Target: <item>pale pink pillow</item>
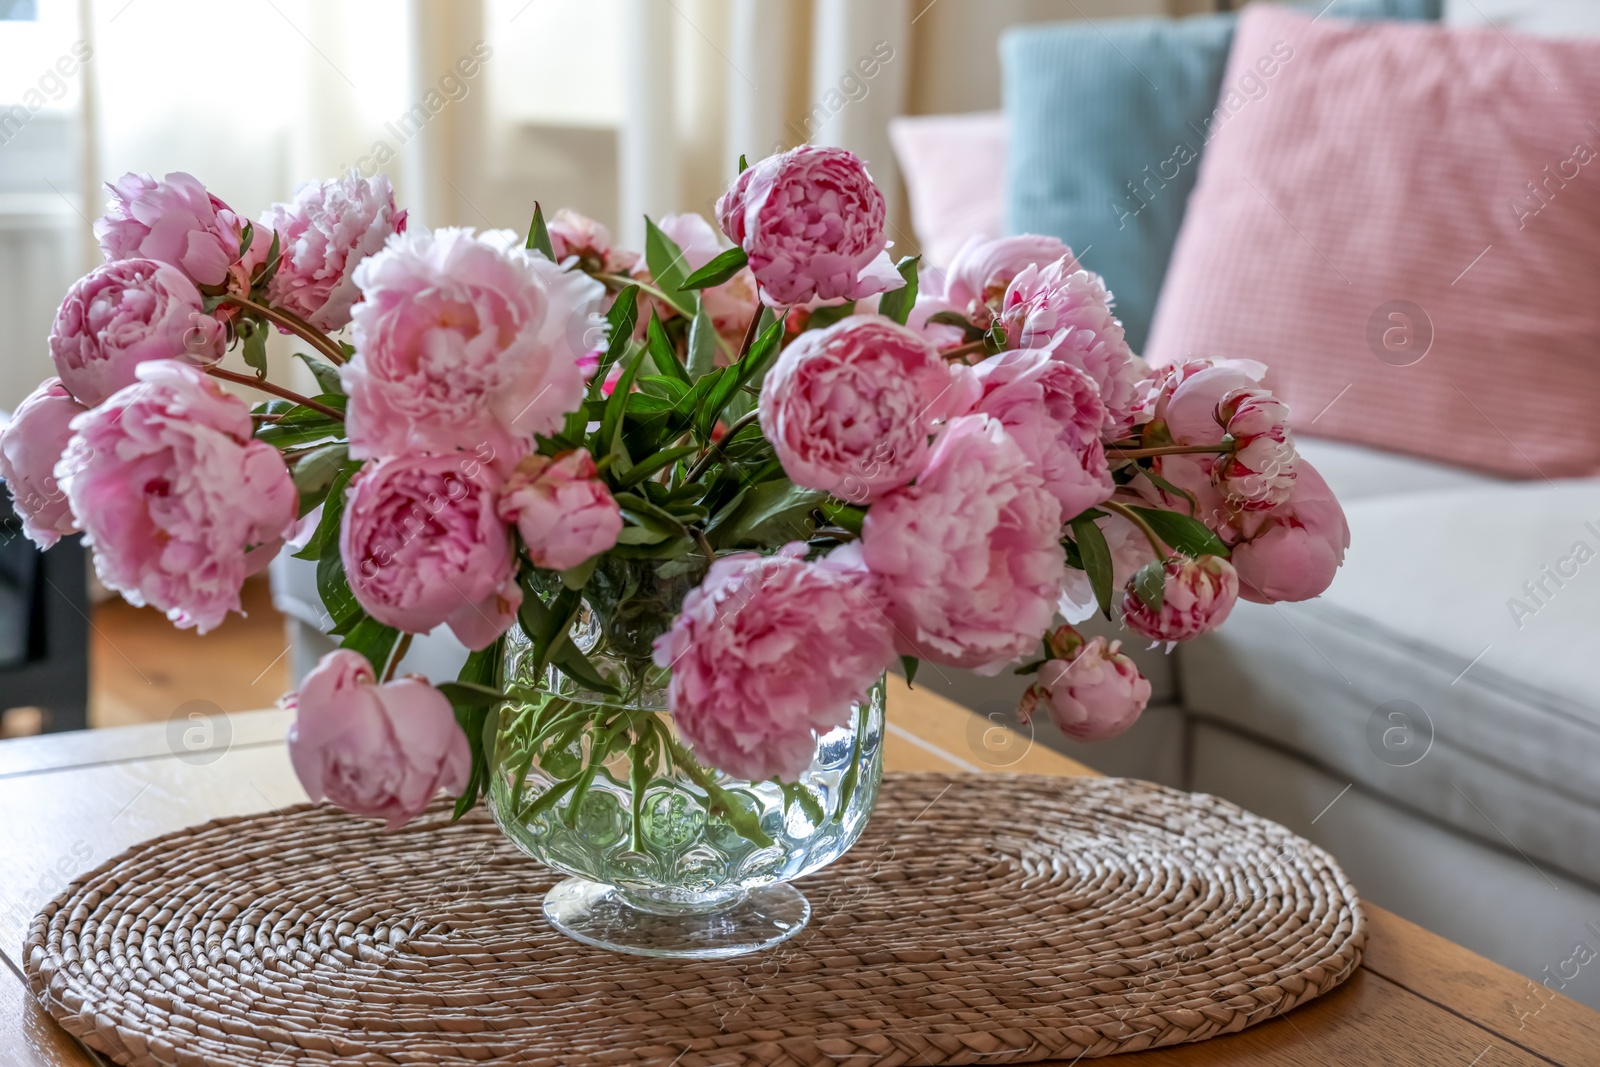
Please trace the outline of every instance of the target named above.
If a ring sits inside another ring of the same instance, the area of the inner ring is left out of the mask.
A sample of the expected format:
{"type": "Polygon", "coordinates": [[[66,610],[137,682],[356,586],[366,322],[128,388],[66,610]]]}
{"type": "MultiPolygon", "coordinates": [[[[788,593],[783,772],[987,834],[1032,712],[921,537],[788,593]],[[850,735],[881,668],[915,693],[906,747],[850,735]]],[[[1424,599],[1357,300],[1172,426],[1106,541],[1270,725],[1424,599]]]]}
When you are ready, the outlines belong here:
{"type": "Polygon", "coordinates": [[[1349,23],[1253,4],[1241,16],[1216,117],[1155,317],[1146,354],[1155,363],[1212,355],[1257,359],[1269,365],[1269,383],[1290,403],[1301,431],[1524,477],[1600,474],[1600,41],[1562,41],[1414,23],[1349,23]],[[1272,80],[1252,76],[1262,55],[1281,60],[1272,80]]]}
{"type": "Polygon", "coordinates": [[[927,264],[947,267],[968,236],[997,237],[1003,235],[1007,128],[1003,112],[894,118],[888,131],[907,186],[914,230],[927,264]]]}

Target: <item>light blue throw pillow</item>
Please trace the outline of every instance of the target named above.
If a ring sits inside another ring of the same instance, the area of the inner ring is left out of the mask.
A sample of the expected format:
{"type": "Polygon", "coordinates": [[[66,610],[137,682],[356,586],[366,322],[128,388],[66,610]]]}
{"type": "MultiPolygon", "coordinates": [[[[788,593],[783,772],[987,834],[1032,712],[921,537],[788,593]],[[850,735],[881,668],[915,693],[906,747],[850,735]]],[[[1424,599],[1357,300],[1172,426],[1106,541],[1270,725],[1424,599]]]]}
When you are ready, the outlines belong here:
{"type": "MultiPolygon", "coordinates": [[[[1053,235],[1069,243],[1087,268],[1104,275],[1134,351],[1142,350],[1204,145],[1233,113],[1217,110],[1236,17],[1228,14],[1178,19],[1139,19],[1024,26],[1006,31],[1001,40],[1005,106],[1009,127],[1006,221],[1008,231],[1053,235]]],[[[1323,12],[1327,17],[1438,19],[1443,0],[1336,0],[1323,12]]],[[[1253,71],[1225,90],[1252,101],[1270,92],[1272,77],[1293,60],[1291,43],[1253,62],[1253,71]]]]}

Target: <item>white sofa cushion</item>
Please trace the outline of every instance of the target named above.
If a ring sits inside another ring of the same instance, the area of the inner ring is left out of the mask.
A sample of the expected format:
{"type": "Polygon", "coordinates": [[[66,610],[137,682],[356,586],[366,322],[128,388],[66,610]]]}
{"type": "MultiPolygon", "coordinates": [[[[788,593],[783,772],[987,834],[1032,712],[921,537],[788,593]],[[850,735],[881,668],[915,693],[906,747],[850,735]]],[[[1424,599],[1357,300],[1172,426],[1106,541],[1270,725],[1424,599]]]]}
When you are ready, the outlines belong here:
{"type": "Polygon", "coordinates": [[[1600,884],[1600,635],[1600,480],[1403,493],[1349,504],[1352,544],[1345,566],[1326,595],[1301,605],[1239,605],[1224,628],[1183,648],[1179,660],[1185,706],[1292,752],[1429,816],[1600,884]],[[1400,767],[1404,724],[1389,717],[1404,701],[1421,708],[1433,734],[1431,748],[1413,765],[1400,767]]]}
{"type": "Polygon", "coordinates": [[[1340,500],[1345,503],[1376,497],[1510,483],[1494,476],[1421,458],[1393,453],[1355,444],[1305,436],[1297,433],[1295,439],[1297,451],[1316,468],[1340,500]]]}

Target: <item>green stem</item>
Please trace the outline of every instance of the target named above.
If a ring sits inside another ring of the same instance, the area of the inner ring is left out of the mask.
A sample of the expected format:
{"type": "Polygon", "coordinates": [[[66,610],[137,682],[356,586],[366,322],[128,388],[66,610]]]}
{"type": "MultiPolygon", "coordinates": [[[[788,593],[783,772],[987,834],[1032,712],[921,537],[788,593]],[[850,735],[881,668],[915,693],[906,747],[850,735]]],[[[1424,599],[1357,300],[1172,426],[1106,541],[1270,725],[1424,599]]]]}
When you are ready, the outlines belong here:
{"type": "Polygon", "coordinates": [[[402,633],[391,656],[382,680],[386,683],[392,680],[400,663],[409,650],[414,636],[411,632],[402,633]]]}
{"type": "Polygon", "coordinates": [[[759,286],[758,288],[758,297],[752,317],[742,341],[739,352],[734,360],[735,363],[742,362],[752,347],[759,333],[759,325],[765,309],[759,298],[759,286]]]}
{"type": "Polygon", "coordinates": [[[1130,507],[1117,501],[1108,500],[1098,506],[1123,517],[1140,529],[1155,551],[1158,559],[1166,559],[1173,554],[1171,549],[1165,545],[1147,521],[1130,507]]]}
{"type": "Polygon", "coordinates": [[[974,354],[988,353],[989,339],[986,335],[984,338],[958,346],[940,351],[940,355],[948,361],[960,360],[964,362],[967,356],[974,354]]]}
{"type": "Polygon", "coordinates": [[[591,276],[606,285],[619,291],[631,285],[638,286],[640,290],[653,297],[669,307],[673,306],[669,297],[658,287],[631,277],[602,273],[596,273],[591,276]]]}
{"type": "Polygon", "coordinates": [[[695,482],[705,471],[717,456],[722,453],[723,442],[729,441],[744,428],[759,419],[759,409],[754,409],[733,423],[719,441],[709,446],[687,473],[684,480],[686,484],[695,482]]]}
{"type": "Polygon", "coordinates": [[[235,304],[299,336],[337,366],[345,362],[343,351],[329,338],[319,330],[296,315],[283,309],[255,302],[244,296],[227,292],[221,296],[222,302],[235,304]]]}
{"type": "Polygon", "coordinates": [[[339,421],[343,421],[344,415],[337,410],[262,378],[225,370],[219,367],[211,367],[205,372],[214,377],[254,388],[283,398],[317,411],[339,421]]]}
{"type": "Polygon", "coordinates": [[[1229,451],[1232,446],[1232,438],[1225,438],[1223,442],[1213,445],[1177,445],[1127,449],[1107,449],[1106,456],[1110,460],[1149,458],[1166,455],[1221,453],[1229,451]]]}

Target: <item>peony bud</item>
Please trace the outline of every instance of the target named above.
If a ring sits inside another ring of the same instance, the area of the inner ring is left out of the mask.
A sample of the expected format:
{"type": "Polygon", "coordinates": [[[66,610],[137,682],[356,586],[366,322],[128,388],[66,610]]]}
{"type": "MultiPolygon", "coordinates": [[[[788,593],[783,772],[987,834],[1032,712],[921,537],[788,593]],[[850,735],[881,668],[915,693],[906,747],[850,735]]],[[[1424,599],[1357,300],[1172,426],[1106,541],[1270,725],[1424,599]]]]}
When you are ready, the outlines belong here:
{"type": "Polygon", "coordinates": [[[392,831],[421,813],[440,789],[454,793],[466,787],[471,760],[470,750],[446,697],[419,678],[405,678],[379,685],[367,659],[354,651],[340,649],[327,654],[302,682],[300,691],[283,697],[280,706],[297,714],[287,736],[291,764],[312,800],[326,799],[352,813],[385,819],[392,831]]]}
{"type": "Polygon", "coordinates": [[[1282,505],[1289,497],[1294,485],[1298,457],[1287,427],[1288,407],[1266,390],[1255,388],[1238,388],[1226,394],[1215,409],[1216,422],[1232,437],[1232,450],[1218,458],[1211,476],[1230,506],[1245,510],[1266,510],[1282,505]]]}
{"type": "Polygon", "coordinates": [[[1230,613],[1239,593],[1239,580],[1234,568],[1227,560],[1217,556],[1204,556],[1196,559],[1170,558],[1162,565],[1163,582],[1156,605],[1153,609],[1139,593],[1157,564],[1150,564],[1128,582],[1123,599],[1123,620],[1133,630],[1158,642],[1173,642],[1186,640],[1220,625],[1230,613]]]}
{"type": "Polygon", "coordinates": [[[1059,640],[1060,630],[1045,639],[1054,657],[1039,669],[1039,682],[1028,689],[1018,714],[1025,723],[1041,705],[1048,710],[1054,722],[1067,736],[1080,741],[1102,741],[1123,732],[1134,723],[1150,699],[1151,687],[1128,656],[1120,653],[1120,642],[1109,642],[1098,636],[1087,642],[1068,626],[1060,629],[1071,632],[1069,640],[1059,640]]]}

